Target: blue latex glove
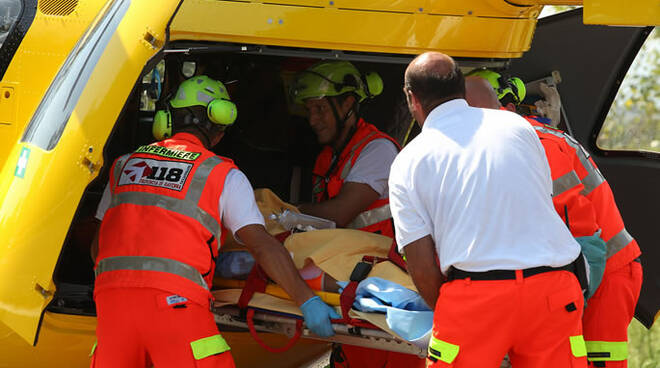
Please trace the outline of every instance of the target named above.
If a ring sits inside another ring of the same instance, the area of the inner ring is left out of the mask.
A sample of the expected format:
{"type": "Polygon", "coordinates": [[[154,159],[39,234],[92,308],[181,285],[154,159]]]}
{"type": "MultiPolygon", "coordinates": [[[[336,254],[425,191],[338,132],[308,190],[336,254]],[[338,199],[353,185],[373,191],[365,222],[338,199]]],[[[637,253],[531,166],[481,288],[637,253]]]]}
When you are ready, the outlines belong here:
{"type": "Polygon", "coordinates": [[[575,237],[576,241],[580,244],[582,252],[586,258],[589,265],[589,284],[586,299],[590,298],[596,291],[602,280],[606,263],[606,253],[607,249],[606,244],[600,237],[601,230],[598,230],[593,236],[575,237]]]}
{"type": "Polygon", "coordinates": [[[314,333],[322,337],[329,337],[334,335],[334,331],[330,319],[337,319],[341,318],[335,310],[323,302],[319,296],[314,296],[301,305],[300,308],[303,313],[304,319],[307,326],[314,333]]]}

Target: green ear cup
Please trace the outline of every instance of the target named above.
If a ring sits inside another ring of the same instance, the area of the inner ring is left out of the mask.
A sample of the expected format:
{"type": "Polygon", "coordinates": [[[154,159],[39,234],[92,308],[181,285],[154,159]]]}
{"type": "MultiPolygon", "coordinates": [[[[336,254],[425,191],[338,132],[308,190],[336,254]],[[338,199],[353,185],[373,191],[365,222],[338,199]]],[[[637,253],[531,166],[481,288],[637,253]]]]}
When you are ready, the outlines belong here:
{"type": "Polygon", "coordinates": [[[152,126],[152,133],[154,137],[158,140],[162,140],[171,137],[172,133],[171,115],[170,115],[169,111],[164,110],[160,110],[156,112],[152,126]]]}
{"type": "Polygon", "coordinates": [[[228,100],[224,99],[217,99],[210,102],[207,107],[207,113],[210,120],[215,123],[221,125],[225,126],[233,124],[237,117],[237,110],[236,105],[232,102],[228,100]]]}
{"type": "Polygon", "coordinates": [[[373,97],[377,96],[381,94],[384,88],[383,80],[378,73],[374,72],[367,72],[364,76],[365,83],[367,88],[366,87],[368,97],[373,97]]]}
{"type": "Polygon", "coordinates": [[[470,72],[465,76],[478,76],[488,80],[497,94],[500,101],[505,97],[510,94],[516,104],[520,104],[524,99],[526,95],[526,89],[523,81],[519,78],[513,77],[506,79],[499,73],[487,69],[481,68],[470,72]]]}
{"type": "Polygon", "coordinates": [[[526,95],[526,88],[524,83],[521,79],[516,77],[513,77],[507,80],[510,87],[515,100],[516,100],[516,104],[520,104],[524,99],[526,95]]]}

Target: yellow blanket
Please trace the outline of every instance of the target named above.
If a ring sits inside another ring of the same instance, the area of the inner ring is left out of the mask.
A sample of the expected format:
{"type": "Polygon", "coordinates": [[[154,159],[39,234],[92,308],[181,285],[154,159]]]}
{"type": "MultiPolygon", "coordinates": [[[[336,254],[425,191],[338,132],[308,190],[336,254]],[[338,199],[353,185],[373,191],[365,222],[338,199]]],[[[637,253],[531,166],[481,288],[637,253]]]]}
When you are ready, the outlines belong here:
{"type": "MultiPolygon", "coordinates": [[[[348,281],[351,273],[356,264],[361,261],[364,255],[386,258],[392,243],[392,239],[381,235],[350,229],[327,229],[293,234],[287,238],[284,245],[290,253],[297,268],[300,269],[311,262],[335,279],[341,281],[348,281]]],[[[265,189],[259,189],[254,191],[257,203],[266,220],[266,229],[273,235],[285,231],[277,222],[268,219],[269,215],[275,212],[279,213],[285,208],[298,212],[297,208],[280,200],[272,191],[265,189]]],[[[249,305],[258,308],[296,315],[302,315],[298,307],[290,300],[284,299],[261,293],[255,293],[249,305]]],[[[394,282],[415,291],[417,291],[409,275],[390,262],[385,261],[375,265],[367,277],[380,277],[394,282]]],[[[237,305],[241,289],[223,289],[212,292],[216,299],[214,306],[237,305]]],[[[351,317],[363,319],[370,322],[393,335],[398,336],[387,327],[384,314],[372,313],[366,313],[350,310],[351,317]]],[[[241,245],[234,241],[223,245],[223,251],[246,249],[241,245]]]]}

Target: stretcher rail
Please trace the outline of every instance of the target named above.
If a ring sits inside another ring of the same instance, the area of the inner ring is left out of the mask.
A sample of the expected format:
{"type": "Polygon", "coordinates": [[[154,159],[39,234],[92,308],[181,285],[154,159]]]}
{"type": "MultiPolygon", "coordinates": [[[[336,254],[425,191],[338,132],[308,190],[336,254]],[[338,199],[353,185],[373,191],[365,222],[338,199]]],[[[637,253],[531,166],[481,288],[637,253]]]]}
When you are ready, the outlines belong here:
{"type": "MultiPolygon", "coordinates": [[[[426,352],[418,347],[395,337],[381,330],[366,329],[339,324],[332,324],[336,336],[325,338],[321,337],[313,333],[308,328],[303,328],[301,336],[303,338],[346,344],[394,352],[416,355],[422,358],[426,357],[426,352]]],[[[294,336],[296,329],[296,318],[256,311],[254,315],[254,326],[257,331],[262,332],[281,334],[290,337],[294,336]]],[[[241,315],[239,308],[232,306],[225,306],[212,308],[216,323],[220,328],[225,327],[238,328],[248,330],[247,321],[241,315]]]]}

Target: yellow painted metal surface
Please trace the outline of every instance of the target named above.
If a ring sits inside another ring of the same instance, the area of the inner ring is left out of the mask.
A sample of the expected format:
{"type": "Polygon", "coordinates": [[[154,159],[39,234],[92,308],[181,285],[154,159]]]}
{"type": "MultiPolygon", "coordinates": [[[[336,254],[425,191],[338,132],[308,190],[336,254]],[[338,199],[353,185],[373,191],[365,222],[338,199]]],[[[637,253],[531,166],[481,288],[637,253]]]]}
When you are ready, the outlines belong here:
{"type": "MultiPolygon", "coordinates": [[[[7,160],[0,174],[0,320],[31,344],[34,340],[42,310],[54,292],[52,276],[64,239],[85,187],[97,174],[102,162],[102,148],[144,65],[158,50],[145,40],[145,33],[150,33],[162,46],[166,25],[178,4],[177,0],[163,1],[155,8],[150,1],[133,1],[97,63],[58,143],[51,152],[25,143],[12,145],[7,160]],[[26,149],[30,153],[25,157],[26,149]]],[[[47,53],[50,37],[42,40],[40,49],[47,53]]],[[[39,69],[35,68],[31,73],[39,74],[39,69]]]]}
{"type": "MultiPolygon", "coordinates": [[[[96,318],[46,312],[40,330],[38,343],[33,347],[8,327],[0,322],[0,368],[40,368],[44,367],[55,368],[84,368],[90,365],[90,353],[95,341],[96,318]]],[[[238,367],[255,367],[262,366],[264,362],[268,362],[268,367],[277,368],[288,368],[297,367],[321,355],[330,348],[329,344],[313,340],[302,339],[290,350],[284,353],[275,354],[267,352],[260,347],[247,332],[221,332],[231,348],[231,352],[238,367]]],[[[268,345],[276,347],[285,345],[287,340],[286,336],[264,333],[260,335],[268,345]]]]}
{"type": "MultiPolygon", "coordinates": [[[[39,12],[0,83],[0,367],[67,367],[88,366],[88,353],[94,341],[95,318],[44,313],[38,346],[32,347],[44,306],[50,301],[54,291],[52,275],[64,239],[85,187],[97,174],[102,162],[102,149],[127,97],[145,64],[163,45],[166,25],[179,0],[161,0],[156,8],[151,1],[134,0],[95,68],[71,116],[58,144],[50,151],[19,141],[28,122],[65,59],[107,0],[79,1],[75,10],[68,16],[45,15],[39,12]]],[[[555,1],[516,1],[530,6],[515,6],[500,0],[463,1],[343,0],[280,0],[277,4],[252,1],[186,0],[172,25],[171,40],[197,40],[387,53],[415,54],[429,50],[441,50],[454,56],[500,58],[519,57],[530,45],[541,4],[555,1]]],[[[585,22],[612,24],[658,24],[658,2],[644,0],[620,7],[618,1],[585,1],[585,22]]],[[[256,366],[265,359],[246,333],[225,333],[240,366],[256,366]]],[[[324,344],[305,342],[290,353],[293,359],[307,359],[327,348],[324,344]]],[[[268,360],[270,366],[291,366],[291,361],[281,357],[268,360]]],[[[269,336],[275,345],[283,337],[269,336]]],[[[580,2],[567,0],[556,3],[573,4],[580,2]]]]}
{"type": "MultiPolygon", "coordinates": [[[[428,7],[422,12],[373,11],[328,7],[299,6],[253,2],[186,0],[171,25],[171,40],[199,40],[343,50],[390,53],[415,54],[430,50],[440,50],[453,56],[507,58],[520,56],[530,45],[540,7],[525,8],[527,18],[520,18],[520,7],[511,6],[504,2],[484,1],[468,2],[475,5],[471,13],[445,14],[439,5],[428,7]]],[[[449,4],[447,11],[456,10],[457,6],[449,4]]]]}
{"type": "Polygon", "coordinates": [[[90,362],[89,354],[95,341],[96,318],[52,313],[45,313],[43,320],[37,345],[33,347],[8,327],[0,322],[0,368],[14,368],[19,367],[26,368],[39,367],[60,368],[89,367],[90,362]]]}
{"type": "MultiPolygon", "coordinates": [[[[536,9],[529,7],[520,7],[512,6],[505,1],[501,0],[436,1],[432,0],[424,0],[418,1],[412,0],[279,0],[268,3],[283,5],[287,5],[333,9],[354,10],[366,10],[382,12],[413,13],[418,13],[448,15],[471,15],[501,17],[529,17],[536,9]]],[[[251,1],[255,3],[263,3],[263,1],[251,1]]]]}
{"type": "Polygon", "coordinates": [[[583,20],[584,24],[614,25],[627,26],[656,26],[660,25],[660,2],[656,0],[638,0],[632,1],[610,0],[510,0],[511,3],[524,6],[545,5],[583,5],[583,20]]]}
{"type": "MultiPolygon", "coordinates": [[[[13,124],[5,124],[0,116],[0,168],[4,164],[11,150],[20,139],[25,127],[55,75],[74,46],[106,1],[102,0],[80,1],[74,11],[66,16],[47,15],[37,10],[34,20],[27,33],[20,45],[3,77],[0,87],[11,85],[14,90],[14,96],[21,98],[16,102],[13,124]]],[[[4,115],[4,97],[0,96],[0,115],[4,115]]]]}
{"type": "Polygon", "coordinates": [[[656,0],[640,0],[632,1],[610,0],[584,0],[584,8],[583,19],[585,24],[629,25],[637,25],[641,26],[648,25],[660,26],[660,1],[656,0]]]}
{"type": "Polygon", "coordinates": [[[583,0],[510,0],[510,3],[522,6],[545,5],[565,5],[578,6],[583,4],[583,0]]]}

